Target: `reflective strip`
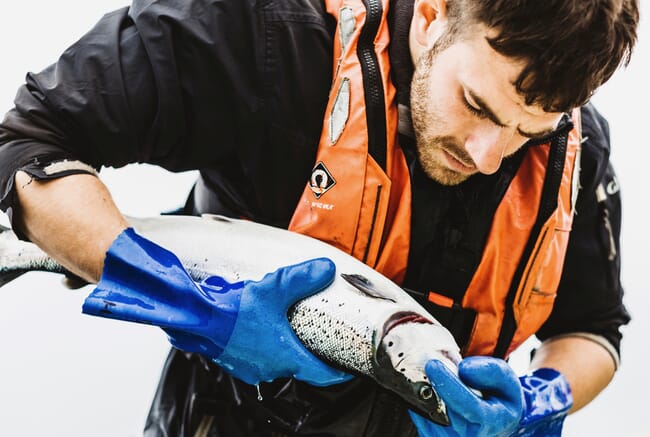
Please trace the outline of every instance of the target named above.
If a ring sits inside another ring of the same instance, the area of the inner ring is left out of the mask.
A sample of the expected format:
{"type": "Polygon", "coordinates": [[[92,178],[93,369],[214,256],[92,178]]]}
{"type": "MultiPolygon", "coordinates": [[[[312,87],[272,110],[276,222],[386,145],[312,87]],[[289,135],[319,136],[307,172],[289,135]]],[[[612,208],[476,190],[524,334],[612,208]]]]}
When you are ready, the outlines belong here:
{"type": "Polygon", "coordinates": [[[344,52],[353,34],[356,27],[356,23],[354,13],[350,7],[345,7],[340,10],[339,17],[340,34],[341,48],[341,52],[344,52]]]}
{"type": "Polygon", "coordinates": [[[574,215],[576,211],[576,207],[578,196],[580,189],[581,154],[581,146],[577,146],[576,155],[574,162],[574,167],[572,176],[571,189],[571,214],[574,215]]]}
{"type": "Polygon", "coordinates": [[[49,176],[54,175],[68,171],[75,170],[81,170],[88,173],[92,174],[96,176],[98,175],[97,171],[91,166],[81,161],[72,161],[64,160],[56,162],[50,164],[43,169],[44,173],[49,176]]]}
{"type": "Polygon", "coordinates": [[[331,111],[329,127],[331,144],[334,145],[338,140],[342,133],[349,116],[350,96],[350,82],[348,78],[344,78],[341,83],[334,103],[331,111]]]}

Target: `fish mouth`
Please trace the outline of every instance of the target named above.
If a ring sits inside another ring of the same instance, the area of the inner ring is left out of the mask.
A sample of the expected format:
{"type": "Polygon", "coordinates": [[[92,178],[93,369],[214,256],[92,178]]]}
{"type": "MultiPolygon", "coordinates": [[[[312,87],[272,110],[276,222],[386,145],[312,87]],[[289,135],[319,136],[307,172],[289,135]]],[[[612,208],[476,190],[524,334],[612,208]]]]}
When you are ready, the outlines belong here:
{"type": "Polygon", "coordinates": [[[382,338],[386,335],[393,329],[398,326],[407,323],[414,323],[435,324],[431,320],[419,314],[412,312],[404,312],[402,313],[397,313],[390,318],[384,325],[383,333],[382,338]]]}

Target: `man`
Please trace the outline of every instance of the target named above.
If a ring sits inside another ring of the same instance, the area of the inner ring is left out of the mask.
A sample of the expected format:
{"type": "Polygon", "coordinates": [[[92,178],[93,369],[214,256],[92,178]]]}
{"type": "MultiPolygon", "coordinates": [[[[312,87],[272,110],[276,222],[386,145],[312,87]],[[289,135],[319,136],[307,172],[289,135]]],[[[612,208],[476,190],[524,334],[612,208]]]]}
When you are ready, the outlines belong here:
{"type": "MultiPolygon", "coordinates": [[[[360,378],[337,384],[349,378],[304,353],[298,343],[290,347],[303,358],[270,374],[242,362],[273,368],[280,345],[266,344],[270,354],[245,355],[254,339],[239,334],[238,324],[258,322],[256,308],[242,303],[234,317],[216,318],[215,349],[209,354],[171,353],[147,425],[148,435],[293,435],[477,435],[524,432],[537,413],[555,434],[573,398],[573,411],[587,404],[611,380],[618,361],[620,326],[628,321],[619,280],[618,238],[620,222],[618,194],[601,189],[615,178],[607,157],[609,149],[606,123],[590,105],[576,111],[631,53],[638,14],[635,1],[526,2],[514,8],[507,2],[421,0],[414,2],[398,0],[390,8],[391,60],[399,107],[400,147],[393,148],[396,163],[403,148],[409,176],[398,196],[409,187],[409,215],[389,200],[385,233],[380,233],[375,265],[386,273],[403,258],[406,268],[391,273],[453,331],[466,354],[504,357],[533,332],[544,340],[530,367],[543,371],[517,380],[500,360],[479,357],[461,362],[460,381],[432,362],[426,369],[447,405],[452,425],[444,428],[412,413],[400,401],[360,378]],[[534,412],[531,399],[539,401],[535,380],[550,388],[560,406],[534,412]],[[257,402],[257,390],[247,383],[273,380],[261,386],[265,400],[257,402]],[[410,236],[406,250],[389,250],[400,242],[399,234],[410,236]],[[408,217],[409,233],[399,232],[398,217],[408,217]],[[484,399],[475,395],[462,384],[483,391],[484,399]]],[[[324,201],[337,189],[323,182],[330,169],[313,165],[326,147],[318,147],[333,71],[332,51],[343,41],[347,23],[360,30],[362,21],[330,14],[332,2],[241,3],[193,1],[134,2],[130,9],[109,14],[53,66],[27,80],[0,129],[2,201],[15,229],[45,249],[74,273],[110,292],[117,283],[133,281],[125,269],[153,280],[134,287],[191,294],[196,286],[177,269],[167,269],[168,253],[132,232],[94,172],[102,166],[146,161],[173,170],[201,169],[201,176],[185,208],[188,213],[220,213],[305,231],[300,193],[313,170],[322,172],[312,185],[324,201]]],[[[332,266],[319,260],[300,266],[289,266],[258,283],[246,282],[236,293],[240,303],[272,289],[291,290],[296,277],[305,289],[291,296],[294,301],[319,289],[331,279],[332,266]]],[[[181,350],[197,351],[195,340],[173,332],[172,339],[181,350]]],[[[263,310],[284,315],[284,305],[270,301],[263,310]]],[[[395,109],[386,91],[385,104],[395,109]]]]}

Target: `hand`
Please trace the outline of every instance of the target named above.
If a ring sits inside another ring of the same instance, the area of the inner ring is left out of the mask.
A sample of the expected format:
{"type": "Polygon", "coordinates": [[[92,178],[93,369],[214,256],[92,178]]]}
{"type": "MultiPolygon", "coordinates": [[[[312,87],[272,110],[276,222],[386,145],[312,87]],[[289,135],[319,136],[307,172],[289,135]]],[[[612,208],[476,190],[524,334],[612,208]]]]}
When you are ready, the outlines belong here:
{"type": "Polygon", "coordinates": [[[234,376],[250,384],[291,376],[315,385],[327,385],[349,380],[351,376],[326,365],[307,350],[293,332],[286,315],[288,308],[296,302],[325,288],[332,282],[335,272],[334,264],[330,260],[322,258],[283,268],[268,274],[260,281],[242,281],[232,284],[217,276],[213,276],[200,283],[195,283],[174,254],[137,234],[130,227],[118,236],[107,252],[102,275],[96,289],[86,298],[83,308],[84,313],[122,320],[156,325],[165,330],[174,346],[185,351],[199,353],[213,360],[234,376]]]}
{"type": "Polygon", "coordinates": [[[541,368],[519,378],[524,393],[525,401],[524,414],[519,425],[513,436],[538,437],[560,437],[564,420],[573,403],[570,387],[565,378],[558,372],[549,368],[541,368]]]}
{"type": "Polygon", "coordinates": [[[427,377],[438,394],[445,403],[450,421],[450,426],[438,425],[410,411],[410,415],[421,437],[448,436],[471,436],[476,437],[499,436],[508,436],[517,428],[522,414],[524,402],[522,389],[518,379],[514,372],[505,361],[489,357],[477,357],[464,358],[459,364],[458,377],[437,360],[430,360],[425,367],[427,377]],[[472,389],[482,392],[482,397],[476,394],[472,389]]]}

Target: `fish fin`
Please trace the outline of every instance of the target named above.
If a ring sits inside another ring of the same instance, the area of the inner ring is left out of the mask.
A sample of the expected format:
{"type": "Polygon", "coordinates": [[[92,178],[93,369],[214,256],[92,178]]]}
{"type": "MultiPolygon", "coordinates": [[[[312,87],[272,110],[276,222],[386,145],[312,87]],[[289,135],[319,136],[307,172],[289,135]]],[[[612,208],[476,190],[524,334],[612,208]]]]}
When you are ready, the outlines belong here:
{"type": "Polygon", "coordinates": [[[0,274],[0,287],[1,287],[12,281],[18,277],[22,275],[28,271],[29,270],[14,270],[10,271],[2,272],[0,274]]]}
{"type": "Polygon", "coordinates": [[[233,221],[228,217],[222,215],[206,213],[202,213],[204,214],[201,214],[201,218],[204,219],[216,221],[229,223],[233,221]]]}
{"type": "Polygon", "coordinates": [[[79,289],[89,284],[89,282],[74,274],[68,271],[66,271],[64,276],[62,280],[62,284],[67,288],[73,290],[79,289]]]}
{"type": "MultiPolygon", "coordinates": [[[[1,287],[12,281],[27,272],[29,270],[17,270],[14,269],[0,272],[0,287],[1,287]]],[[[5,234],[5,233],[13,235],[13,230],[7,227],[0,224],[0,234],[5,234]]],[[[14,239],[15,237],[9,235],[10,239],[14,239]]]]}
{"type": "Polygon", "coordinates": [[[391,298],[381,294],[379,290],[376,289],[374,285],[369,279],[364,276],[357,274],[349,274],[341,273],[340,276],[362,293],[370,297],[389,301],[394,302],[396,301],[391,298]]]}

